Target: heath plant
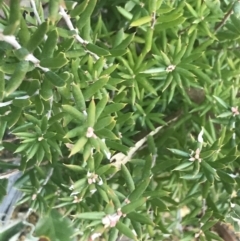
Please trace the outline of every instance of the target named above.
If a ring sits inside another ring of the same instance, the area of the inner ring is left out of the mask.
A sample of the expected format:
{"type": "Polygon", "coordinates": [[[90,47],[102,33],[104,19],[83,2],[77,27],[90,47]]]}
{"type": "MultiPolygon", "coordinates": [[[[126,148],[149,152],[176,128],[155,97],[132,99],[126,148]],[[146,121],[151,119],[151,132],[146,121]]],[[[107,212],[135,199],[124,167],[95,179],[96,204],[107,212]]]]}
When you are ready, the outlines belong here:
{"type": "MultiPolygon", "coordinates": [[[[21,177],[16,181],[15,186],[23,194],[15,205],[27,204],[28,210],[34,210],[39,218],[27,235],[28,240],[100,240],[117,241],[122,235],[132,240],[223,240],[213,228],[222,223],[230,223],[238,232],[240,219],[240,176],[240,117],[239,107],[240,67],[240,1],[234,0],[80,0],[23,0],[1,1],[0,36],[0,144],[1,151],[0,168],[0,200],[7,195],[6,186],[12,175],[21,173],[21,177]]],[[[21,225],[30,225],[26,216],[21,225]]]]}

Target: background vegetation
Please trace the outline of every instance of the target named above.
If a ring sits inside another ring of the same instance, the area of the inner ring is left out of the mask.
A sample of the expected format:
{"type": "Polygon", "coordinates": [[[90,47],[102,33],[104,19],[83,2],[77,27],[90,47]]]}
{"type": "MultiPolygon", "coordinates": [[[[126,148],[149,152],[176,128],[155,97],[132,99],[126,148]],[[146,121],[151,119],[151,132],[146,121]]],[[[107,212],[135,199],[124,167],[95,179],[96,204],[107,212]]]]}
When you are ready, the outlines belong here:
{"type": "MultiPolygon", "coordinates": [[[[20,1],[13,0],[9,3],[1,1],[2,16],[0,20],[0,106],[1,170],[0,195],[2,199],[5,194],[8,178],[7,172],[23,172],[15,186],[24,193],[19,203],[26,203],[42,217],[36,225],[35,235],[55,240],[74,240],[78,237],[82,240],[94,240],[100,237],[112,241],[123,235],[133,240],[223,240],[210,228],[220,221],[229,222],[239,229],[240,202],[238,190],[240,185],[239,168],[240,161],[239,141],[240,133],[239,129],[240,25],[240,2],[231,0],[142,0],[116,1],[102,0],[66,1],[54,0],[36,0],[20,6],[20,1]]],[[[28,240],[38,240],[29,233],[28,240]]]]}

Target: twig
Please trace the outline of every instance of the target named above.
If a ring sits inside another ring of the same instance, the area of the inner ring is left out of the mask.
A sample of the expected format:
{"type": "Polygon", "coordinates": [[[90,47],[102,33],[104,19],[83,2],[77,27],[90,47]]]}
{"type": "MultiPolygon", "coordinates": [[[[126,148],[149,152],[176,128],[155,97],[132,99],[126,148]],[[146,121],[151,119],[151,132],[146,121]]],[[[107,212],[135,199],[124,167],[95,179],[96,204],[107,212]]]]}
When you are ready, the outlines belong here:
{"type": "Polygon", "coordinates": [[[47,184],[51,177],[53,173],[53,168],[50,168],[50,169],[46,178],[43,183],[39,188],[37,192],[37,193],[32,196],[32,200],[35,200],[38,194],[42,191],[43,187],[47,184]]]}
{"type": "MultiPolygon", "coordinates": [[[[67,14],[62,6],[59,7],[60,11],[60,16],[61,14],[66,24],[70,30],[74,30],[76,32],[75,37],[76,40],[83,45],[84,48],[89,42],[80,37],[80,35],[78,33],[78,29],[74,28],[74,27],[68,14],[67,14]]],[[[93,56],[97,61],[100,57],[94,53],[90,51],[86,50],[86,52],[87,52],[93,56]]]]}
{"type": "Polygon", "coordinates": [[[30,0],[34,15],[36,18],[39,25],[41,24],[41,20],[37,10],[36,5],[34,0],[30,0]]]}
{"type": "MultiPolygon", "coordinates": [[[[9,158],[2,158],[1,156],[1,162],[9,163],[16,162],[14,163],[19,163],[20,162],[20,158],[13,157],[9,158]]],[[[4,142],[11,142],[11,140],[4,140],[4,142]]],[[[0,173],[0,177],[2,174],[6,174],[4,173],[0,173]]],[[[14,139],[13,140],[13,141],[17,139],[16,138],[14,139]]]]}
{"type": "MultiPolygon", "coordinates": [[[[153,131],[152,131],[147,135],[136,143],[134,147],[131,147],[129,151],[126,155],[122,153],[118,153],[111,157],[110,161],[114,161],[116,162],[112,163],[112,166],[115,166],[119,171],[121,167],[121,165],[125,165],[126,163],[130,161],[133,156],[144,144],[147,140],[148,136],[153,136],[157,134],[164,126],[159,126],[153,131]]],[[[180,115],[177,116],[167,122],[167,126],[168,125],[173,122],[177,120],[180,116],[180,115]]]]}
{"type": "MultiPolygon", "coordinates": [[[[61,14],[66,24],[70,30],[72,30],[76,31],[76,33],[79,31],[76,29],[75,29],[68,14],[67,14],[62,6],[59,7],[60,11],[60,16],[61,14]]],[[[76,34],[75,37],[77,41],[81,43],[83,45],[87,45],[89,42],[83,39],[77,34],[76,34]]]]}
{"type": "Polygon", "coordinates": [[[214,30],[215,33],[221,29],[225,24],[228,19],[232,13],[233,9],[232,11],[232,5],[231,8],[229,10],[225,15],[219,24],[215,27],[215,32],[214,30]]]}
{"type": "MultiPolygon", "coordinates": [[[[20,49],[21,47],[21,46],[16,39],[15,36],[5,35],[1,32],[0,33],[0,40],[1,40],[8,43],[16,49],[20,49]]],[[[26,61],[29,61],[35,64],[35,66],[39,68],[45,72],[50,71],[50,69],[42,67],[39,65],[40,61],[40,60],[36,58],[33,54],[28,54],[25,58],[26,61]]]]}
{"type": "Polygon", "coordinates": [[[16,40],[15,36],[5,35],[4,36],[2,32],[0,32],[0,40],[1,40],[8,43],[14,47],[16,49],[20,49],[21,47],[21,46],[16,40]]]}
{"type": "Polygon", "coordinates": [[[156,22],[156,13],[155,10],[152,14],[151,27],[153,29],[154,29],[156,22]]]}
{"type": "Polygon", "coordinates": [[[11,170],[10,170],[6,172],[0,174],[0,179],[8,179],[12,176],[20,172],[18,169],[13,169],[11,170]]]}
{"type": "Polygon", "coordinates": [[[52,108],[53,102],[53,97],[51,97],[49,101],[50,103],[50,107],[48,112],[47,115],[48,121],[50,119],[51,115],[52,108]]]}

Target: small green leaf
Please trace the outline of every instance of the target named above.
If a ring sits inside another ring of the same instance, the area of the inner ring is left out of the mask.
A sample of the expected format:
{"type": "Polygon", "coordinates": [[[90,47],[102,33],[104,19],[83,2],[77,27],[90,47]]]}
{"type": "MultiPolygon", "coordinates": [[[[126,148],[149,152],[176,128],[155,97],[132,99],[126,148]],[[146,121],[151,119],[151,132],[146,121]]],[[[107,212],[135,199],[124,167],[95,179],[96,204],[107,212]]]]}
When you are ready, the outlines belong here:
{"type": "Polygon", "coordinates": [[[191,70],[193,73],[194,74],[204,83],[208,82],[206,83],[210,84],[212,83],[212,79],[206,74],[201,70],[197,68],[195,68],[191,70]]]}
{"type": "Polygon", "coordinates": [[[50,58],[43,58],[41,59],[40,64],[42,67],[51,68],[60,68],[67,64],[68,63],[68,59],[66,58],[65,53],[61,53],[63,52],[59,53],[56,57],[50,58]]]}
{"type": "Polygon", "coordinates": [[[117,112],[122,109],[127,105],[123,103],[114,103],[112,104],[111,104],[105,107],[104,110],[104,114],[107,115],[108,115],[114,112],[117,112]]]}
{"type": "Polygon", "coordinates": [[[137,240],[137,238],[134,234],[129,227],[120,221],[118,221],[116,225],[116,228],[123,234],[131,239],[136,240],[137,240]]]}
{"type": "Polygon", "coordinates": [[[131,212],[127,214],[127,217],[131,220],[138,222],[142,224],[152,225],[153,226],[154,224],[152,220],[146,215],[139,213],[135,212],[131,212]]]}
{"type": "Polygon", "coordinates": [[[56,23],[54,22],[56,21],[58,16],[58,12],[60,1],[61,0],[50,0],[49,3],[49,7],[48,5],[49,11],[49,15],[48,17],[52,23],[56,23]]]}
{"type": "Polygon", "coordinates": [[[75,102],[76,106],[78,109],[78,110],[82,111],[86,110],[86,106],[85,102],[81,89],[78,84],[73,83],[72,86],[72,92],[75,102]]]}
{"type": "Polygon", "coordinates": [[[156,91],[153,87],[153,86],[150,82],[150,81],[145,78],[137,78],[138,83],[151,93],[157,96],[157,92],[156,91]]]}
{"type": "Polygon", "coordinates": [[[5,90],[7,96],[14,92],[21,84],[28,70],[29,64],[29,62],[27,61],[22,61],[18,63],[14,72],[10,79],[9,79],[6,87],[5,90]]]}
{"type": "Polygon", "coordinates": [[[147,23],[151,22],[152,18],[152,16],[146,16],[141,18],[140,18],[134,21],[129,25],[132,27],[136,27],[141,26],[147,23]]]}
{"type": "Polygon", "coordinates": [[[213,98],[220,104],[227,109],[231,108],[230,107],[227,103],[220,98],[216,96],[213,95],[213,98]]]}
{"type": "Polygon", "coordinates": [[[87,128],[85,125],[80,125],[82,126],[78,126],[74,128],[67,132],[65,136],[63,137],[66,138],[74,138],[74,137],[83,135],[85,132],[86,134],[87,128]]]}
{"type": "Polygon", "coordinates": [[[52,89],[52,85],[50,81],[49,80],[45,74],[45,77],[42,83],[40,90],[40,94],[43,100],[49,100],[53,95],[52,89]]]}
{"type": "Polygon", "coordinates": [[[109,125],[114,121],[114,117],[110,116],[106,116],[108,117],[102,118],[99,120],[98,120],[94,126],[94,130],[100,130],[109,125]]]}
{"type": "Polygon", "coordinates": [[[171,73],[169,73],[166,78],[165,82],[162,88],[163,93],[169,86],[171,86],[171,85],[173,81],[173,74],[171,73]]]}
{"type": "MultiPolygon", "coordinates": [[[[118,64],[114,64],[116,65],[108,66],[108,68],[102,71],[101,76],[108,75],[110,75],[113,71],[114,73],[114,71],[118,66],[118,64]]],[[[110,51],[111,53],[111,50],[110,51]]]]}
{"type": "Polygon", "coordinates": [[[8,20],[8,24],[5,28],[3,33],[5,34],[3,35],[14,35],[20,23],[21,15],[20,5],[20,1],[10,1],[10,15],[8,20]]]}
{"type": "Polygon", "coordinates": [[[100,177],[102,175],[109,170],[112,166],[111,164],[106,164],[108,165],[104,165],[99,168],[96,172],[96,175],[97,173],[100,177]]]}
{"type": "Polygon", "coordinates": [[[183,14],[180,10],[179,12],[175,12],[165,15],[160,15],[158,19],[157,18],[157,23],[166,23],[170,21],[172,21],[181,17],[183,14]]]}
{"type": "MultiPolygon", "coordinates": [[[[128,49],[112,49],[108,51],[110,52],[111,56],[116,57],[125,55],[128,51],[128,49]]],[[[115,64],[114,66],[116,66],[115,64]]]]}
{"type": "Polygon", "coordinates": [[[82,121],[86,119],[86,116],[82,113],[76,109],[76,108],[69,105],[62,105],[63,111],[69,114],[70,115],[74,118],[78,120],[82,121]]]}
{"type": "Polygon", "coordinates": [[[185,22],[186,18],[182,17],[180,17],[176,19],[165,23],[166,24],[159,23],[155,25],[155,30],[157,31],[161,31],[171,28],[173,28],[182,24],[185,22]]]}
{"type": "Polygon", "coordinates": [[[144,192],[147,188],[150,182],[151,178],[149,176],[147,179],[146,177],[144,181],[143,179],[140,183],[131,194],[130,194],[128,199],[131,201],[134,201],[140,198],[144,192]]]}
{"type": "Polygon", "coordinates": [[[136,34],[132,34],[128,35],[125,39],[120,42],[119,43],[119,44],[115,46],[115,49],[126,49],[133,40],[135,35],[136,34]]]}
{"type": "Polygon", "coordinates": [[[95,63],[93,66],[92,71],[92,73],[96,73],[96,76],[99,77],[101,73],[102,76],[103,75],[102,73],[104,65],[105,65],[106,61],[105,57],[101,56],[95,63]]]}
{"type": "Polygon", "coordinates": [[[11,109],[11,113],[9,114],[7,119],[8,123],[8,126],[11,128],[17,123],[22,113],[22,109],[21,108],[15,107],[13,106],[11,109]]]}
{"type": "Polygon", "coordinates": [[[121,211],[124,213],[122,214],[127,214],[131,212],[136,210],[136,209],[144,204],[145,204],[147,199],[144,197],[142,198],[140,198],[134,201],[132,201],[128,204],[127,204],[121,208],[121,211]]]}
{"type": "Polygon", "coordinates": [[[168,67],[170,64],[171,66],[171,61],[167,55],[167,54],[162,51],[160,52],[161,54],[161,56],[163,60],[165,65],[168,67]]]}
{"type": "Polygon", "coordinates": [[[221,180],[224,182],[231,184],[235,183],[234,179],[227,173],[221,170],[218,170],[217,173],[221,180]]]}
{"type": "Polygon", "coordinates": [[[187,7],[189,12],[196,18],[198,18],[199,17],[197,13],[193,8],[191,5],[186,2],[185,3],[186,8],[187,7]]]}
{"type": "Polygon", "coordinates": [[[30,148],[31,148],[32,144],[33,143],[28,142],[30,143],[24,143],[18,146],[18,147],[15,151],[14,153],[17,153],[22,152],[30,148]]]}
{"type": "Polygon", "coordinates": [[[233,113],[229,111],[222,113],[216,117],[220,118],[225,118],[231,116],[233,116],[233,113]]]}
{"type": "Polygon", "coordinates": [[[131,20],[132,18],[132,14],[125,9],[119,6],[117,6],[117,8],[118,12],[128,20],[131,20]]]}
{"type": "Polygon", "coordinates": [[[70,164],[62,164],[71,170],[75,172],[82,173],[83,173],[87,171],[82,167],[78,165],[70,164]]]}
{"type": "Polygon", "coordinates": [[[190,154],[186,152],[176,149],[169,148],[167,149],[171,151],[171,152],[180,156],[190,158],[190,154]]]}
{"type": "Polygon", "coordinates": [[[71,152],[69,156],[70,157],[80,151],[82,151],[83,147],[84,147],[88,140],[87,138],[83,136],[83,137],[80,138],[75,144],[71,150],[71,152]]]}
{"type": "Polygon", "coordinates": [[[108,82],[109,78],[108,76],[103,76],[101,77],[92,84],[88,86],[86,90],[84,90],[83,95],[85,100],[89,99],[90,98],[96,93],[108,82]]]}
{"type": "Polygon", "coordinates": [[[70,11],[70,15],[73,19],[74,18],[82,14],[82,12],[84,12],[88,4],[89,0],[86,0],[84,1],[80,4],[76,5],[73,10],[70,11]]]}
{"type": "Polygon", "coordinates": [[[92,99],[88,108],[87,115],[88,113],[87,118],[87,123],[89,127],[94,127],[95,122],[96,120],[95,121],[96,108],[95,104],[94,99],[92,99]]]}
{"type": "Polygon", "coordinates": [[[96,131],[97,136],[101,137],[102,138],[110,139],[111,140],[115,140],[119,139],[112,131],[106,128],[102,128],[101,130],[96,131]]]}
{"type": "Polygon", "coordinates": [[[40,126],[40,122],[41,123],[39,119],[32,115],[25,113],[24,115],[26,119],[30,122],[35,124],[36,126],[40,126]]]}
{"type": "Polygon", "coordinates": [[[106,93],[104,93],[104,94],[99,102],[97,103],[96,108],[96,120],[98,119],[104,110],[107,103],[109,99],[109,95],[106,93]]]}
{"type": "Polygon", "coordinates": [[[180,171],[184,169],[189,167],[189,166],[193,165],[193,162],[192,162],[188,161],[190,162],[185,162],[181,164],[172,170],[179,171],[180,171]]]}
{"type": "Polygon", "coordinates": [[[156,68],[152,68],[141,72],[139,73],[148,74],[155,74],[164,72],[167,73],[166,71],[166,67],[160,67],[156,68]]]}
{"type": "Polygon", "coordinates": [[[89,43],[86,45],[86,49],[98,55],[99,56],[105,56],[110,55],[110,52],[107,50],[103,48],[99,47],[96,45],[89,43]]]}
{"type": "Polygon", "coordinates": [[[26,151],[27,153],[27,161],[33,158],[36,154],[40,146],[40,143],[39,142],[35,142],[32,146],[31,148],[26,151]]]}
{"type": "Polygon", "coordinates": [[[75,182],[74,183],[71,187],[70,185],[70,189],[76,191],[76,190],[80,190],[85,187],[86,187],[87,183],[87,182],[86,178],[83,178],[75,182]]]}
{"type": "Polygon", "coordinates": [[[215,177],[216,175],[216,170],[209,165],[206,161],[202,161],[201,164],[201,165],[203,168],[205,172],[206,173],[210,173],[214,175],[215,177]]]}
{"type": "Polygon", "coordinates": [[[130,192],[132,192],[135,188],[134,182],[132,176],[126,166],[122,164],[121,167],[121,171],[124,178],[126,180],[127,186],[130,192]]]}
{"type": "Polygon", "coordinates": [[[147,53],[151,50],[152,46],[153,40],[154,29],[152,27],[148,27],[145,35],[145,46],[143,52],[143,54],[147,53]]]}
{"type": "Polygon", "coordinates": [[[32,102],[28,99],[14,99],[12,103],[13,105],[17,107],[22,108],[29,106],[31,103],[32,102]]]}
{"type": "Polygon", "coordinates": [[[125,153],[127,153],[129,151],[129,147],[128,147],[117,142],[116,141],[106,140],[106,143],[109,148],[115,150],[125,153]]]}
{"type": "MultiPolygon", "coordinates": [[[[80,15],[80,17],[76,24],[78,28],[79,29],[81,30],[86,24],[89,19],[90,19],[96,5],[97,1],[98,0],[89,0],[87,1],[87,5],[86,7],[80,15]]],[[[83,6],[85,6],[84,3],[83,6]]]]}
{"type": "Polygon", "coordinates": [[[79,213],[76,215],[74,216],[76,217],[81,220],[81,219],[90,220],[100,220],[105,216],[107,215],[103,212],[82,212],[84,213],[79,213]]]}
{"type": "Polygon", "coordinates": [[[34,101],[37,114],[42,115],[43,111],[44,111],[44,107],[43,102],[40,96],[41,95],[36,95],[34,101]]]}
{"type": "Polygon", "coordinates": [[[48,22],[43,22],[32,35],[27,45],[27,48],[30,53],[32,53],[40,44],[44,38],[44,37],[48,30],[48,22]]]}
{"type": "Polygon", "coordinates": [[[65,85],[65,81],[58,75],[51,71],[47,71],[46,73],[45,71],[45,75],[46,77],[54,86],[61,87],[65,85]]]}

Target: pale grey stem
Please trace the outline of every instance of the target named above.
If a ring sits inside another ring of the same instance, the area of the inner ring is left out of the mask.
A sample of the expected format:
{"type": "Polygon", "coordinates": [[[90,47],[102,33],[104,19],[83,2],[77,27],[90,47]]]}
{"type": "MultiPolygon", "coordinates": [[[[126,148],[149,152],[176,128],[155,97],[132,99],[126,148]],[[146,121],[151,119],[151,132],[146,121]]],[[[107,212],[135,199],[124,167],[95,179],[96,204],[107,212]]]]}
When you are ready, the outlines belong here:
{"type": "Polygon", "coordinates": [[[34,0],[30,0],[34,15],[36,18],[39,25],[42,23],[39,15],[37,10],[36,5],[34,0]]]}
{"type": "MultiPolygon", "coordinates": [[[[112,161],[116,161],[115,162],[111,164],[116,167],[119,171],[121,169],[121,165],[124,165],[131,160],[131,159],[142,146],[146,143],[148,136],[153,136],[157,134],[160,130],[164,128],[164,126],[159,126],[153,131],[152,131],[147,135],[136,143],[134,147],[130,148],[129,153],[128,151],[127,155],[126,155],[122,153],[118,153],[111,157],[113,158],[110,159],[111,163],[112,161]]],[[[180,117],[178,116],[166,123],[169,124],[175,121],[180,117]]]]}
{"type": "Polygon", "coordinates": [[[49,101],[50,101],[50,108],[47,114],[47,118],[50,119],[52,110],[53,101],[53,97],[51,97],[49,101]]]}
{"type": "MultiPolygon", "coordinates": [[[[60,6],[59,9],[60,9],[60,13],[62,16],[66,24],[70,30],[74,30],[76,32],[75,37],[76,40],[84,46],[88,44],[89,42],[85,40],[82,38],[81,37],[78,33],[78,29],[74,28],[74,27],[68,14],[67,14],[62,6],[60,6]]],[[[93,53],[89,51],[85,51],[88,52],[90,54],[97,60],[99,59],[99,56],[94,53],[93,53]]]]}
{"type": "MultiPolygon", "coordinates": [[[[15,36],[5,35],[1,32],[0,33],[0,40],[1,40],[8,43],[16,49],[20,49],[21,47],[21,46],[16,39],[15,36]]],[[[28,54],[25,58],[26,61],[29,61],[35,64],[35,66],[36,66],[41,69],[45,72],[49,71],[50,69],[42,67],[39,65],[40,61],[41,60],[39,60],[32,54],[28,54]]]]}
{"type": "Polygon", "coordinates": [[[43,183],[40,187],[35,195],[33,195],[32,199],[33,201],[42,190],[45,185],[47,184],[51,177],[53,173],[53,168],[50,168],[50,169],[46,178],[43,183]]]}
{"type": "Polygon", "coordinates": [[[78,30],[75,28],[74,27],[68,14],[67,14],[62,6],[60,6],[59,9],[60,9],[60,13],[62,16],[66,24],[70,30],[72,30],[76,31],[76,33],[75,37],[77,40],[79,42],[84,45],[88,44],[88,41],[87,41],[83,39],[77,34],[78,30]]]}

